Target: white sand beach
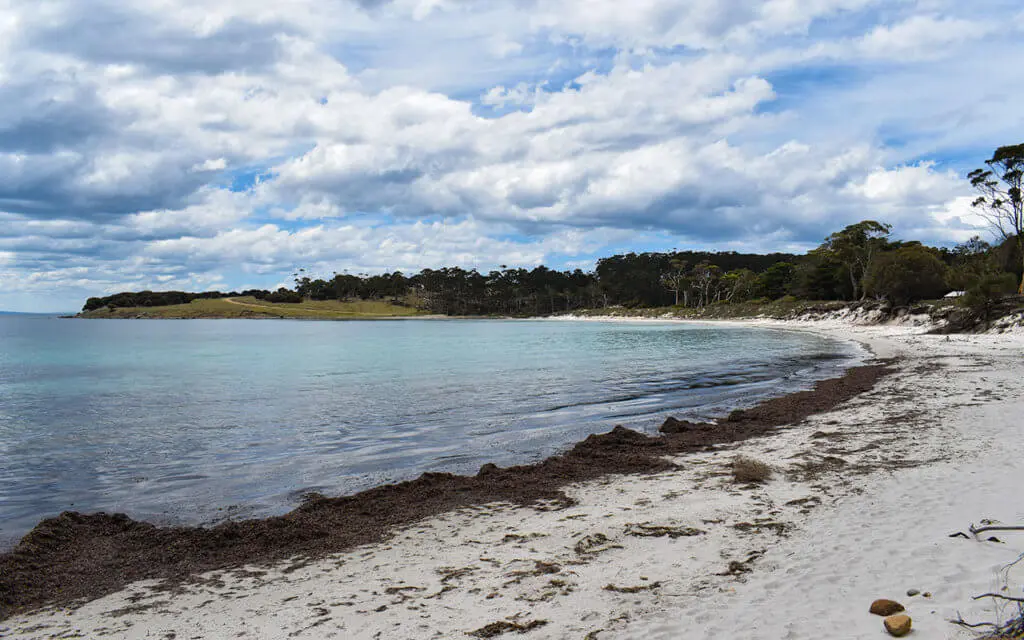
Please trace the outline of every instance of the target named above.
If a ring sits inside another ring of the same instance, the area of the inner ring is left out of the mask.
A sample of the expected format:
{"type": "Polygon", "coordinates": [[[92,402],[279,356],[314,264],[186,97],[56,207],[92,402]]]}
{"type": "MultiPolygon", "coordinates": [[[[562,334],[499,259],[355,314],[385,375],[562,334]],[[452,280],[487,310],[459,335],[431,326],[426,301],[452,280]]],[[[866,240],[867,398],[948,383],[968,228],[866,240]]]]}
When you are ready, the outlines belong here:
{"type": "Polygon", "coordinates": [[[886,638],[881,618],[867,613],[875,598],[893,598],[906,606],[919,638],[969,638],[973,635],[948,621],[960,615],[969,622],[995,621],[1016,611],[1006,603],[971,597],[993,591],[1021,597],[1024,566],[1007,575],[1001,570],[1024,552],[1024,532],[949,537],[985,520],[1024,525],[1024,333],[932,336],[913,326],[859,326],[839,321],[811,323],[758,321],[760,325],[816,331],[865,343],[879,358],[897,357],[898,372],[854,400],[761,439],[677,458],[679,470],[652,476],[613,477],[568,488],[577,505],[566,509],[525,509],[502,504],[451,513],[419,523],[385,542],[311,562],[299,559],[277,566],[214,573],[172,592],[145,583],[79,606],[46,610],[0,621],[0,636],[7,638],[304,638],[403,639],[497,637],[600,639],[623,638],[886,638]],[[773,465],[773,478],[764,485],[735,483],[729,471],[732,459],[741,453],[773,465]]]}

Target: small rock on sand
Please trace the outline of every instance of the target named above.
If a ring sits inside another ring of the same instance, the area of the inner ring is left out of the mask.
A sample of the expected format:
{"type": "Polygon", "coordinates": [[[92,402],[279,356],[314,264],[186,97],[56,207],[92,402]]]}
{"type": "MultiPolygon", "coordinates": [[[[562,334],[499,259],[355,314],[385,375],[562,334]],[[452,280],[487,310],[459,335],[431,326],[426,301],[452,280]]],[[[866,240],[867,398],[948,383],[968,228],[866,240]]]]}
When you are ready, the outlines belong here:
{"type": "Polygon", "coordinates": [[[907,591],[907,596],[910,597],[916,596],[920,594],[920,590],[916,589],[911,589],[907,591]]]}
{"type": "Polygon", "coordinates": [[[879,599],[872,603],[869,611],[873,614],[885,617],[886,616],[891,616],[905,610],[905,607],[899,603],[892,600],[884,599],[879,599]]]}
{"type": "Polygon", "coordinates": [[[887,617],[884,621],[884,627],[889,634],[895,637],[902,637],[906,635],[911,631],[912,621],[910,617],[906,615],[900,614],[887,617]]]}

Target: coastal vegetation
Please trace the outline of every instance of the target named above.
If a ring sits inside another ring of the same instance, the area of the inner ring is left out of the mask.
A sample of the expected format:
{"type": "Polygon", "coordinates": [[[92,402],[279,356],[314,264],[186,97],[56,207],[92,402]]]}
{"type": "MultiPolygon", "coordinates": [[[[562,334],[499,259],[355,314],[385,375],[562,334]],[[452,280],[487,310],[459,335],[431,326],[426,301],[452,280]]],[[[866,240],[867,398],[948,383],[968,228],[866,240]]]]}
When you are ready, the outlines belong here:
{"type": "MultiPolygon", "coordinates": [[[[967,175],[979,195],[972,205],[985,217],[1004,240],[1012,240],[1017,254],[1018,265],[1024,270],[1024,184],[1024,144],[999,147],[986,162],[988,169],[978,169],[967,175]]],[[[1024,277],[1021,277],[1018,289],[1018,294],[1024,294],[1024,277]]]]}
{"type": "MultiPolygon", "coordinates": [[[[89,299],[82,310],[87,317],[385,317],[423,313],[456,316],[538,316],[617,307],[628,309],[671,308],[678,316],[697,310],[705,316],[708,309],[744,305],[760,308],[780,302],[876,301],[899,307],[953,293],[975,317],[987,320],[1009,294],[1024,294],[1024,144],[996,149],[986,166],[967,175],[979,195],[973,206],[990,221],[997,238],[993,245],[977,236],[952,248],[932,248],[917,241],[892,239],[890,224],[867,219],[827,235],[821,245],[805,254],[685,251],[628,253],[599,258],[593,271],[557,271],[542,265],[530,269],[505,267],[485,273],[459,267],[424,269],[410,276],[398,271],[377,274],[334,273],[328,277],[316,277],[299,268],[292,288],[222,293],[151,292],[125,293],[89,299]]],[[[718,315],[737,315],[734,309],[718,315]]]]}
{"type": "Polygon", "coordinates": [[[383,300],[359,300],[349,301],[327,300],[323,301],[301,300],[297,303],[272,302],[252,296],[228,296],[221,293],[221,297],[211,297],[195,298],[187,303],[169,305],[103,306],[82,313],[85,318],[152,318],[175,319],[212,318],[271,318],[344,320],[349,319],[411,317],[425,315],[424,311],[408,306],[399,306],[383,300]]]}
{"type": "Polygon", "coordinates": [[[89,299],[83,309],[85,317],[386,317],[422,314],[536,316],[610,308],[671,310],[680,315],[733,316],[771,307],[795,307],[808,302],[880,301],[897,306],[941,297],[953,290],[962,293],[962,302],[986,316],[1007,295],[1013,293],[1023,270],[1015,235],[994,246],[976,237],[951,249],[929,247],[915,241],[892,240],[889,225],[868,219],[832,234],[817,248],[804,255],[689,251],[626,253],[599,259],[593,272],[553,270],[541,265],[532,269],[504,268],[486,273],[454,267],[423,270],[411,276],[398,272],[370,275],[335,274],[329,278],[312,277],[298,271],[291,289],[193,293],[143,291],[89,299]]]}

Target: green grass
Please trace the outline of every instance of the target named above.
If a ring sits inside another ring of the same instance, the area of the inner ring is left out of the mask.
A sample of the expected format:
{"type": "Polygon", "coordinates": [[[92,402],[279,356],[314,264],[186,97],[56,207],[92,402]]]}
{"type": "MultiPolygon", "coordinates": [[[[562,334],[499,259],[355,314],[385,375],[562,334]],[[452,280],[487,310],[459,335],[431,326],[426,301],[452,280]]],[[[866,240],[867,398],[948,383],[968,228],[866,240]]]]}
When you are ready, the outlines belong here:
{"type": "Polygon", "coordinates": [[[189,304],[151,307],[130,307],[110,309],[105,308],[80,314],[87,318],[154,318],[177,319],[210,318],[280,318],[303,319],[361,319],[407,317],[426,315],[423,311],[410,307],[397,305],[383,301],[306,301],[294,304],[270,303],[251,297],[239,297],[227,299],[205,299],[195,300],[189,304]]]}

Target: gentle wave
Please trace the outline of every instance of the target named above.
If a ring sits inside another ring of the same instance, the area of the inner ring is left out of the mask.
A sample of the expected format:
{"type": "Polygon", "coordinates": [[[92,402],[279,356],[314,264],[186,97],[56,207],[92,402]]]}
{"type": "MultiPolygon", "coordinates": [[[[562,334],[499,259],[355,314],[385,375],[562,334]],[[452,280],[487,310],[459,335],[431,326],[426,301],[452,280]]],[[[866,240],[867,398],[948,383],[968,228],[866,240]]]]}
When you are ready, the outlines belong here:
{"type": "Polygon", "coordinates": [[[806,388],[819,378],[831,377],[860,356],[857,348],[807,334],[743,328],[650,323],[629,324],[478,321],[379,323],[204,321],[64,321],[0,317],[0,539],[13,540],[43,518],[67,510],[122,512],[155,521],[195,523],[285,512],[309,491],[339,494],[432,471],[473,472],[486,461],[505,465],[538,460],[618,423],[652,433],[667,414],[689,419],[709,419],[770,396],[806,388]]]}

